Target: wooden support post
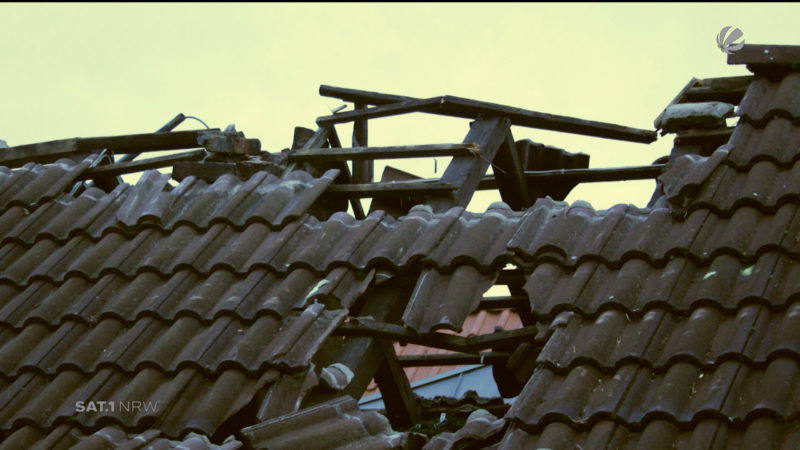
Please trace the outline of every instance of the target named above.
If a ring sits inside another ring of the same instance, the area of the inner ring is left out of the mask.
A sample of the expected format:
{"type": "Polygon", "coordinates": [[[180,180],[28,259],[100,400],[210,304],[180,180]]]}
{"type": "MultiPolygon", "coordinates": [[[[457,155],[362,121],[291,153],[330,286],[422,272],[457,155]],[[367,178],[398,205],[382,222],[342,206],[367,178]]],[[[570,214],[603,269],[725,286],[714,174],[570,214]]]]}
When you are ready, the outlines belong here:
{"type": "Polygon", "coordinates": [[[463,143],[473,143],[478,145],[479,151],[476,155],[453,157],[441,179],[442,182],[453,184],[458,186],[457,190],[450,196],[444,197],[438,197],[428,200],[427,204],[431,206],[435,212],[443,212],[454,206],[466,206],[477,188],[489,165],[509,132],[510,122],[507,118],[493,117],[487,118],[479,117],[472,125],[463,143]]]}
{"type": "Polygon", "coordinates": [[[493,167],[494,176],[503,201],[509,205],[513,210],[521,210],[531,205],[524,176],[524,168],[521,164],[518,151],[512,135],[511,130],[509,130],[506,137],[492,163],[493,167]]]}
{"type": "Polygon", "coordinates": [[[416,399],[406,375],[399,362],[391,341],[379,340],[385,354],[385,358],[375,374],[375,380],[380,390],[387,414],[386,414],[393,428],[408,428],[421,421],[422,415],[420,406],[416,399]]]}
{"type": "MultiPolygon", "coordinates": [[[[344,394],[359,400],[363,394],[382,363],[385,356],[385,349],[379,339],[362,335],[362,337],[347,337],[342,340],[338,340],[338,348],[326,361],[342,363],[352,370],[354,377],[344,390],[338,392],[320,391],[311,392],[305,399],[302,407],[314,405],[334,398],[344,394]]],[[[378,321],[392,322],[400,319],[415,286],[417,276],[412,275],[394,277],[375,287],[364,294],[364,301],[355,313],[361,316],[369,316],[378,321]]]]}
{"type": "MultiPolygon", "coordinates": [[[[301,149],[320,148],[327,144],[330,128],[326,127],[319,127],[310,138],[308,138],[302,146],[301,149]]],[[[282,177],[287,176],[290,172],[294,170],[296,166],[296,162],[290,162],[282,173],[282,177]]],[[[297,140],[299,131],[296,128],[295,133],[295,140],[297,140]]]]}
{"type": "MultiPolygon", "coordinates": [[[[353,183],[369,183],[373,182],[374,174],[374,160],[353,161],[353,183]]],[[[356,120],[353,125],[352,147],[368,147],[368,124],[367,120],[356,120]]],[[[366,105],[357,102],[354,109],[358,111],[365,109],[366,105]]]]}
{"type": "MultiPolygon", "coordinates": [[[[366,217],[359,199],[354,197],[350,198],[350,203],[353,210],[353,214],[356,219],[362,220],[366,217]]],[[[342,146],[337,133],[333,124],[326,126],[329,128],[328,133],[328,140],[332,148],[341,148],[342,146]]],[[[352,183],[352,176],[349,168],[345,162],[339,162],[336,166],[340,171],[340,175],[346,184],[352,183]]]]}

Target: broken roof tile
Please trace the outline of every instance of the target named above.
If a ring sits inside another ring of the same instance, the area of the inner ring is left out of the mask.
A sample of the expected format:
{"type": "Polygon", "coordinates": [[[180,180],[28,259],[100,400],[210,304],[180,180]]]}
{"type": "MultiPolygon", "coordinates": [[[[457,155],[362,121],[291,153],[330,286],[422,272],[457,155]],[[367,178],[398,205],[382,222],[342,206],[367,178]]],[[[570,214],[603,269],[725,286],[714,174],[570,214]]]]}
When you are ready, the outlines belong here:
{"type": "Polygon", "coordinates": [[[242,435],[248,444],[256,448],[282,449],[315,448],[322,446],[329,448],[368,449],[380,449],[403,448],[413,437],[408,434],[394,432],[385,417],[377,413],[360,411],[355,400],[346,395],[333,400],[242,429],[242,435]]]}

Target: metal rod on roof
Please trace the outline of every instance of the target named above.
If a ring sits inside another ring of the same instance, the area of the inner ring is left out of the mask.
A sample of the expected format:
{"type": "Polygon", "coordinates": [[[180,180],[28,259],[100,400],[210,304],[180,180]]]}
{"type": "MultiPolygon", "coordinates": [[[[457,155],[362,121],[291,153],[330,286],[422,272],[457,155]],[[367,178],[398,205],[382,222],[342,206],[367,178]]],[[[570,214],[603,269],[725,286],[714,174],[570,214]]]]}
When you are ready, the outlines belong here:
{"type": "MultiPolygon", "coordinates": [[[[171,131],[183,122],[186,118],[183,113],[179,113],[173,118],[168,122],[156,131],[156,133],[167,132],[171,131]]],[[[131,161],[140,155],[140,153],[131,153],[123,156],[115,162],[122,163],[131,161]]]]}

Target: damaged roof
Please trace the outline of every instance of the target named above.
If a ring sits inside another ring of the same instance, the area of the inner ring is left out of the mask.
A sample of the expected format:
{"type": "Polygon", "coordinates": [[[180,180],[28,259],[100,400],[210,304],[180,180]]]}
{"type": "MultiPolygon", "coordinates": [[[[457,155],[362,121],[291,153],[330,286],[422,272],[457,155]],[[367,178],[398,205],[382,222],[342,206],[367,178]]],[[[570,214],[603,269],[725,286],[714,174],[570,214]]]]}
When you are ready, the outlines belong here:
{"type": "MultiPolygon", "coordinates": [[[[217,149],[217,160],[180,162],[184,172],[177,183],[157,171],[146,171],[134,186],[109,178],[121,166],[100,164],[83,139],[10,149],[14,162],[0,174],[0,448],[102,447],[112,445],[211,448],[339,448],[448,448],[466,445],[502,448],[613,448],[663,442],[682,446],[792,448],[800,446],[800,321],[800,191],[796,167],[800,158],[800,76],[791,49],[781,48],[779,61],[743,60],[756,76],[737,80],[739,123],[733,129],[680,130],[669,162],[644,169],[658,176],[658,189],[648,208],[620,205],[599,212],[584,202],[570,204],[548,198],[529,162],[545,147],[512,139],[509,124],[578,129],[582,134],[625,136],[644,142],[656,133],[517,110],[505,121],[478,117],[464,144],[478,140],[486,162],[456,146],[452,173],[466,173],[464,184],[453,184],[446,195],[408,194],[407,185],[341,183],[359,178],[338,164],[287,167],[284,174],[257,170],[245,176],[233,169],[242,163],[218,155],[252,154],[256,144],[237,135],[200,135],[217,149]],[[490,356],[498,383],[519,384],[509,410],[469,408],[459,429],[424,434],[419,427],[433,407],[412,397],[393,343],[424,345],[453,352],[447,358],[490,356]],[[441,331],[460,331],[471,312],[495,308],[513,308],[521,318],[518,328],[464,337],[441,331]],[[400,215],[378,209],[351,216],[329,197],[365,193],[398,192],[419,204],[392,203],[400,215]],[[482,184],[494,184],[505,198],[480,213],[465,211],[463,200],[482,184]],[[359,411],[356,402],[375,378],[388,406],[385,414],[359,411]],[[482,294],[494,285],[507,285],[510,297],[488,300],[482,294]],[[490,162],[510,172],[482,179],[490,162]],[[40,161],[21,163],[32,147],[40,161]],[[68,160],[70,147],[86,151],[68,160]]],[[[413,109],[465,117],[505,111],[501,106],[452,97],[425,99],[371,94],[372,107],[320,119],[321,128],[294,147],[321,154],[333,147],[332,122],[375,118],[413,109]]],[[[562,170],[561,198],[588,173],[588,159],[567,157],[567,167],[535,167],[540,171],[562,170]]],[[[137,149],[121,138],[94,138],[108,148],[137,149]]],[[[341,90],[341,99],[360,102],[365,92],[341,90]]],[[[675,102],[698,89],[694,79],[675,102]]],[[[378,152],[361,141],[360,153],[378,152]]],[[[416,179],[414,190],[430,182],[416,179]]]]}

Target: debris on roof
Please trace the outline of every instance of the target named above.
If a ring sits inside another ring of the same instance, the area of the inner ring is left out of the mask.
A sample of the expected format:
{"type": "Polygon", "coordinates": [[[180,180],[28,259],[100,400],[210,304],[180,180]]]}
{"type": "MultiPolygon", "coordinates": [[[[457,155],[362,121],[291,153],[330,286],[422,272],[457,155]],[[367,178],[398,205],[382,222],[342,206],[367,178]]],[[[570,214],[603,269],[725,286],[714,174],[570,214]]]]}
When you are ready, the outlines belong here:
{"type": "Polygon", "coordinates": [[[677,126],[674,150],[650,166],[589,170],[587,156],[512,138],[512,127],[524,126],[644,143],[657,139],[654,132],[449,96],[423,99],[324,86],[320,92],[356,104],[354,110],[318,118],[318,130],[296,130],[291,150],[271,154],[236,130],[169,131],[186,116],[179,115],[157,133],[55,141],[0,150],[0,245],[0,438],[6,446],[80,446],[99,448],[136,441],[160,446],[251,447],[446,448],[464,445],[500,448],[557,447],[618,447],[662,440],[703,446],[798,446],[800,339],[797,322],[800,293],[800,185],[796,184],[800,133],[800,72],[795,48],[746,46],[731,61],[748,63],[755,76],[690,81],[671,103],[664,117],[700,101],[737,105],[738,124],[708,130],[695,121],[677,126]],[[438,364],[490,363],[505,396],[518,395],[509,407],[501,398],[431,402],[413,395],[405,368],[438,364]],[[410,111],[474,119],[461,143],[414,146],[369,147],[366,122],[410,111]],[[559,202],[576,183],[654,177],[659,185],[648,208],[620,205],[599,212],[585,202],[559,202]],[[440,179],[419,179],[393,171],[375,183],[369,160],[450,154],[453,158],[440,179]],[[500,309],[512,311],[519,319],[512,328],[490,331],[469,323],[470,313],[500,309]],[[383,395],[386,413],[360,411],[356,402],[374,379],[383,395]],[[479,189],[497,189],[503,200],[476,214],[464,207],[479,189]],[[354,147],[343,149],[334,125],[355,122],[354,147]],[[432,355],[398,354],[395,344],[412,344],[449,352],[432,355]],[[176,154],[136,161],[127,156],[155,150],[185,150],[176,154]],[[134,186],[118,181],[118,174],[145,171],[134,186]],[[177,183],[151,169],[172,166],[177,183]],[[505,286],[509,295],[486,297],[492,286],[505,286]],[[373,208],[365,212],[357,198],[374,198],[373,208]],[[769,49],[773,59],[754,54],[769,49]]]}

